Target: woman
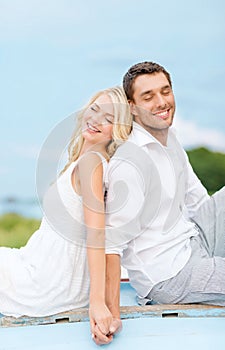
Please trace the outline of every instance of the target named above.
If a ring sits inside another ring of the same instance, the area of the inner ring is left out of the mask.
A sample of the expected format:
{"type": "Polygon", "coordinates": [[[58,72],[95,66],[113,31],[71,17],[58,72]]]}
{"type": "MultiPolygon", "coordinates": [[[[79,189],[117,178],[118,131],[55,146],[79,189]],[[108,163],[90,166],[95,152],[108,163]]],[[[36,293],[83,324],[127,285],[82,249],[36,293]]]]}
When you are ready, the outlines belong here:
{"type": "Polygon", "coordinates": [[[127,139],[131,129],[131,118],[126,98],[121,87],[107,89],[96,94],[82,111],[78,114],[76,130],[69,146],[69,161],[55,183],[51,185],[44,198],[43,204],[44,214],[40,227],[31,237],[26,246],[19,249],[0,247],[0,310],[2,314],[18,317],[24,315],[37,317],[49,315],[81,307],[87,306],[89,301],[89,311],[91,327],[98,326],[103,334],[108,334],[112,316],[105,303],[105,263],[104,240],[104,176],[108,160],[119,144],[127,139]]]}

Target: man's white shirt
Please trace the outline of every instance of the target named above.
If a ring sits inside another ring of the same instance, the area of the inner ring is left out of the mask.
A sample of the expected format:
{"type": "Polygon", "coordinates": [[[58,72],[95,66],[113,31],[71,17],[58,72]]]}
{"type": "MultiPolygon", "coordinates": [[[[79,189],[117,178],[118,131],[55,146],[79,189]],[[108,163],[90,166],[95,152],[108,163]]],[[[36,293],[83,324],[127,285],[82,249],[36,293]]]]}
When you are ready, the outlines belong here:
{"type": "Polygon", "coordinates": [[[186,154],[177,140],[173,130],[169,128],[167,147],[164,146],[142,127],[134,122],[132,132],[127,142],[119,147],[109,164],[105,181],[107,190],[106,205],[106,254],[120,254],[122,265],[127,269],[131,285],[135,288],[140,298],[147,296],[154,285],[175,276],[186,264],[191,254],[190,237],[198,234],[196,226],[189,220],[195,212],[208,197],[207,192],[193,171],[186,154]]]}

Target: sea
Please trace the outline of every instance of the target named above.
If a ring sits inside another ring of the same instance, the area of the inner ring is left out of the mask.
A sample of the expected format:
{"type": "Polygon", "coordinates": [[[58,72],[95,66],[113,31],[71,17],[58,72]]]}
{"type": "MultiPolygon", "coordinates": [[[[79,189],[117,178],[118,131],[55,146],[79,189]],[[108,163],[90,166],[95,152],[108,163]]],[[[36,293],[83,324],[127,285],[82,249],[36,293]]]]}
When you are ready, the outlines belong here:
{"type": "Polygon", "coordinates": [[[41,205],[37,199],[33,198],[29,198],[21,199],[12,197],[8,197],[0,200],[0,215],[3,215],[9,213],[13,213],[29,218],[41,219],[42,215],[42,210],[41,205]]]}

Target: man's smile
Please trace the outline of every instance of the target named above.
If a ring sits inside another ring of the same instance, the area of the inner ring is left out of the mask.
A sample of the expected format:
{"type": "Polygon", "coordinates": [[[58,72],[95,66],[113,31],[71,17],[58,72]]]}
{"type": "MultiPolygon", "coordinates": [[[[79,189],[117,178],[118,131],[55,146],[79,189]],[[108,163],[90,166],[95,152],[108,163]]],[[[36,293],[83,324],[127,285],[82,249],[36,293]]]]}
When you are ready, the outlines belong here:
{"type": "Polygon", "coordinates": [[[170,109],[166,109],[168,110],[161,111],[153,113],[152,113],[153,115],[158,117],[162,119],[165,119],[169,117],[169,115],[170,109]]]}

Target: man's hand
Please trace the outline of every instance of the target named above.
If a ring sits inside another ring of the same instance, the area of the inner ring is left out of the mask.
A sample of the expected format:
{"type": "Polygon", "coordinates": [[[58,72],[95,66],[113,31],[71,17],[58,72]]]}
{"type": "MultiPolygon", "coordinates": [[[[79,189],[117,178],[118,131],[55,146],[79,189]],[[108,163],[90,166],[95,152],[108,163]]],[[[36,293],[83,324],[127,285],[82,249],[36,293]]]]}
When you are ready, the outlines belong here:
{"type": "Polygon", "coordinates": [[[113,318],[112,322],[109,329],[110,330],[110,334],[114,335],[115,334],[119,333],[122,329],[122,323],[121,319],[117,318],[113,318]]]}

